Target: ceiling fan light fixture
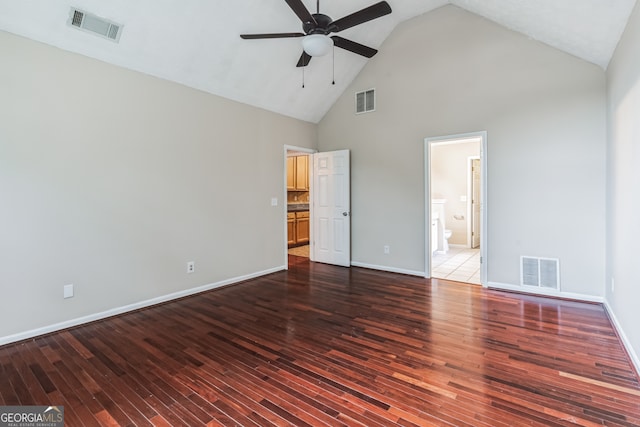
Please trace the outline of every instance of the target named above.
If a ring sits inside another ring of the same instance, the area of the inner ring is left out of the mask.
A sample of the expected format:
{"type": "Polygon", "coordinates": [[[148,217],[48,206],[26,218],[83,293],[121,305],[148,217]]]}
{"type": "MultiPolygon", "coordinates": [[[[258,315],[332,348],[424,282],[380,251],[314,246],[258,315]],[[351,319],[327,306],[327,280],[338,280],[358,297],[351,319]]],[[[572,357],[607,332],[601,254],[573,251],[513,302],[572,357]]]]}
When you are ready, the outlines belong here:
{"type": "Polygon", "coordinates": [[[333,45],[333,40],[329,36],[321,34],[311,34],[304,37],[302,41],[303,48],[305,52],[309,55],[313,57],[326,55],[330,50],[333,45]]]}

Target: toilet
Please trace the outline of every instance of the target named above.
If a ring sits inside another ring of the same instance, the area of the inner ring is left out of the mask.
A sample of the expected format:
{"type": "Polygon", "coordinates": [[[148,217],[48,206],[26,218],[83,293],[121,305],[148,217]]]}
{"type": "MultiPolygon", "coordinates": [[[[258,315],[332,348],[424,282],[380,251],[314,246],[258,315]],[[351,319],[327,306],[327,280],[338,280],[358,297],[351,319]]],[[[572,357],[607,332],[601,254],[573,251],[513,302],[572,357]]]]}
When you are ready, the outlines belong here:
{"type": "Polygon", "coordinates": [[[448,241],[452,234],[452,230],[448,229],[445,229],[444,231],[443,252],[446,253],[447,253],[449,249],[449,246],[448,241]]]}
{"type": "Polygon", "coordinates": [[[431,217],[432,221],[431,227],[432,243],[432,248],[434,253],[445,254],[448,252],[449,248],[447,240],[451,235],[453,231],[446,229],[445,218],[446,218],[445,209],[446,199],[432,199],[431,217]]]}

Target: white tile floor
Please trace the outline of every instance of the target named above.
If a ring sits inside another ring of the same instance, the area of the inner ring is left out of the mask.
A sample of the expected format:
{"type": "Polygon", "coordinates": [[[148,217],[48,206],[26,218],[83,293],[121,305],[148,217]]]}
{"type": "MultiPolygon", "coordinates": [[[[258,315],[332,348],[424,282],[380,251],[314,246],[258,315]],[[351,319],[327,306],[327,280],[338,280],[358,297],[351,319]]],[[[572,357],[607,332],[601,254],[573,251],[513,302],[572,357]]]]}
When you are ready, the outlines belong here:
{"type": "Polygon", "coordinates": [[[450,245],[449,251],[445,254],[439,254],[437,253],[432,256],[432,277],[475,284],[481,284],[480,277],[480,249],[472,249],[462,246],[450,245]]]}

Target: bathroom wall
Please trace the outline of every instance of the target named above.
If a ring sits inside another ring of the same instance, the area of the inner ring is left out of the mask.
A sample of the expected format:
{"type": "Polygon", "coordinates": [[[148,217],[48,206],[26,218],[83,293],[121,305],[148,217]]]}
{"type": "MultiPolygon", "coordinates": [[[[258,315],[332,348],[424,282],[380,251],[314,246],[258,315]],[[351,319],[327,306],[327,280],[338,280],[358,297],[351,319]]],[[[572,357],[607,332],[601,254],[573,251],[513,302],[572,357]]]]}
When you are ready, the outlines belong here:
{"type": "Polygon", "coordinates": [[[445,228],[452,230],[452,234],[448,244],[467,245],[467,230],[469,219],[467,212],[467,201],[461,201],[461,196],[467,197],[468,177],[468,158],[474,156],[478,157],[480,153],[480,142],[468,142],[452,144],[433,144],[431,150],[431,185],[432,199],[447,199],[444,205],[445,217],[445,228]]]}

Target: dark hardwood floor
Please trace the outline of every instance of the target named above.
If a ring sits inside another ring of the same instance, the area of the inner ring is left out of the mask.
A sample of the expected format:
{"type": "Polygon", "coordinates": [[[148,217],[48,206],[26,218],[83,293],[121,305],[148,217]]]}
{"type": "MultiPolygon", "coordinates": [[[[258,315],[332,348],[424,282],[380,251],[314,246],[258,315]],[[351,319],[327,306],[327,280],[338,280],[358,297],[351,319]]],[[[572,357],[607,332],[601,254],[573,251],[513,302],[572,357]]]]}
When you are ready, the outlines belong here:
{"type": "Polygon", "coordinates": [[[240,425],[245,426],[292,425],[301,426],[342,425],[569,426],[640,426],[640,383],[602,306],[500,292],[442,280],[433,280],[357,268],[345,268],[309,263],[306,258],[291,257],[290,270],[20,343],[0,347],[0,405],[64,405],[66,425],[240,425]]]}

